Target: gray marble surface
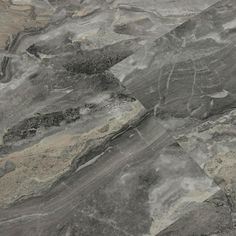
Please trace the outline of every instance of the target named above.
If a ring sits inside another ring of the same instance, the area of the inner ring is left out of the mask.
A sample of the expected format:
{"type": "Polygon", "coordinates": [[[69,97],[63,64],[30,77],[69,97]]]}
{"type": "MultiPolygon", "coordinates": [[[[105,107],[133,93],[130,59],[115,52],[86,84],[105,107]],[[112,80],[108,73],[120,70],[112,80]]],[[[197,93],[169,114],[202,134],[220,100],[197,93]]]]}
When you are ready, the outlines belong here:
{"type": "Polygon", "coordinates": [[[235,107],[236,98],[235,87],[235,76],[236,68],[234,63],[236,55],[235,45],[236,39],[235,28],[236,4],[234,0],[227,0],[225,1],[220,1],[165,35],[147,44],[141,49],[126,59],[114,66],[111,70],[116,76],[136,97],[148,109],[154,109],[155,114],[160,117],[175,118],[183,118],[192,117],[201,120],[215,114],[221,113],[231,108],[235,107]]]}
{"type": "Polygon", "coordinates": [[[0,36],[0,65],[0,154],[2,158],[0,162],[1,173],[0,186],[4,191],[0,193],[0,206],[5,206],[19,199],[40,195],[49,188],[61,177],[73,171],[74,163],[89,160],[89,153],[94,150],[103,150],[110,138],[126,129],[129,125],[139,121],[146,112],[144,108],[119,82],[109,70],[113,66],[132,54],[154,38],[159,37],[213,4],[216,0],[198,1],[155,1],[149,0],[148,4],[138,1],[99,1],[95,0],[85,1],[9,1],[5,0],[0,2],[0,23],[1,27],[0,36]],[[10,162],[15,166],[15,170],[10,172],[5,170],[5,164],[10,162]]]}
{"type": "Polygon", "coordinates": [[[0,226],[4,234],[15,235],[32,235],[33,230],[40,235],[64,235],[68,232],[72,235],[155,235],[195,208],[200,207],[201,203],[219,191],[217,186],[168,134],[156,121],[154,117],[146,117],[139,125],[127,131],[112,141],[106,150],[93,158],[93,163],[88,163],[86,167],[81,165],[72,176],[60,181],[56,187],[40,198],[16,205],[8,209],[1,211],[0,226]]]}
{"type": "Polygon", "coordinates": [[[235,65],[236,53],[236,0],[170,0],[83,0],[0,0],[0,236],[232,236],[236,235],[236,151],[235,147],[236,101],[235,65]]]}

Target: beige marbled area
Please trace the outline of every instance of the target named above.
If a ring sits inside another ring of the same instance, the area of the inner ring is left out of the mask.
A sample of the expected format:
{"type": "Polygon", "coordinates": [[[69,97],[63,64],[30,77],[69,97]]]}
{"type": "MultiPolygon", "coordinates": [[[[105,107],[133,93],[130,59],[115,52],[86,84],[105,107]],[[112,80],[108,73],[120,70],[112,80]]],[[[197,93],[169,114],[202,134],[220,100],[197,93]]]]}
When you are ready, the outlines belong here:
{"type": "Polygon", "coordinates": [[[194,159],[205,171],[211,178],[214,178],[215,182],[221,186],[224,190],[230,197],[235,207],[236,199],[236,131],[236,110],[232,110],[232,111],[226,114],[221,116],[217,119],[205,122],[196,128],[189,132],[183,135],[176,137],[178,141],[185,150],[189,152],[194,159]]]}
{"type": "MultiPolygon", "coordinates": [[[[139,0],[131,1],[128,2],[119,0],[111,1],[106,1],[90,0],[81,2],[76,0],[68,1],[59,1],[55,4],[51,4],[50,1],[35,1],[31,0],[23,1],[16,0],[12,1],[8,0],[0,0],[0,48],[5,48],[7,40],[19,32],[32,28],[40,28],[46,26],[50,21],[51,17],[56,14],[63,17],[67,14],[71,15],[73,19],[80,18],[79,22],[84,20],[82,18],[90,17],[91,23],[97,16],[97,22],[104,18],[104,14],[109,14],[109,16],[103,24],[99,26],[96,37],[100,35],[101,32],[108,30],[110,35],[114,34],[130,35],[147,38],[157,37],[167,32],[191,17],[192,16],[200,12],[216,2],[216,0],[198,1],[189,1],[183,0],[170,2],[161,0],[157,1],[149,0],[147,4],[139,0]]],[[[105,40],[109,39],[109,35],[106,35],[105,40]]]]}
{"type": "Polygon", "coordinates": [[[52,14],[53,10],[45,4],[36,5],[31,1],[17,1],[1,0],[0,3],[0,49],[6,47],[8,41],[12,39],[13,36],[22,31],[32,28],[39,28],[43,27],[47,25],[52,14]]]}
{"type": "Polygon", "coordinates": [[[236,150],[232,150],[223,155],[223,154],[215,156],[215,157],[206,163],[205,168],[204,168],[206,173],[211,177],[215,179],[215,182],[220,185],[231,199],[234,204],[234,208],[235,207],[236,199],[236,150]]]}
{"type": "Polygon", "coordinates": [[[78,159],[89,151],[101,145],[113,135],[117,133],[126,123],[131,123],[140,117],[144,111],[139,102],[132,103],[123,103],[107,112],[106,118],[102,117],[94,117],[94,121],[90,121],[90,126],[83,132],[81,132],[82,127],[86,125],[86,122],[81,121],[74,123],[71,127],[67,127],[65,130],[49,136],[36,143],[31,146],[4,156],[0,161],[0,167],[8,160],[12,161],[16,165],[16,169],[0,178],[0,189],[5,190],[0,192],[0,207],[4,206],[22,198],[26,198],[30,196],[36,196],[46,190],[62,176],[71,169],[71,165],[75,159],[78,159]]]}

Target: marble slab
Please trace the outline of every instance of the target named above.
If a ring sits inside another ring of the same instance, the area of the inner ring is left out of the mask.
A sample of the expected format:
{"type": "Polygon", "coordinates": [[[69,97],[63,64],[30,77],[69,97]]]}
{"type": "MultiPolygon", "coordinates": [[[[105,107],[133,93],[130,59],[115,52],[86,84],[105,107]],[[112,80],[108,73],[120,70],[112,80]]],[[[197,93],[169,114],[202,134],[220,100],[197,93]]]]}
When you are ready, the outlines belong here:
{"type": "Polygon", "coordinates": [[[66,18],[72,18],[79,24],[83,25],[82,22],[90,26],[86,30],[83,26],[80,30],[71,28],[69,23],[67,30],[78,32],[75,38],[82,40],[81,36],[89,41],[94,41],[90,36],[95,36],[103,27],[104,33],[109,30],[109,34],[99,35],[105,40],[115,40],[114,35],[119,36],[120,34],[127,35],[133,35],[148,38],[162,34],[172,29],[189,18],[205,9],[216,2],[216,0],[201,0],[197,1],[193,0],[173,0],[175,1],[160,0],[156,1],[152,0],[143,1],[137,0],[123,1],[125,0],[108,0],[104,1],[98,0],[90,0],[80,1],[74,0],[64,1],[60,0],[56,1],[52,0],[46,1],[22,0],[2,0],[0,4],[0,9],[1,15],[0,22],[1,26],[0,37],[0,49],[4,47],[9,38],[17,34],[22,31],[28,31],[34,29],[41,29],[50,24],[59,23],[66,18]]]}
{"type": "Polygon", "coordinates": [[[34,232],[38,235],[50,236],[71,235],[101,235],[105,236],[116,235],[131,235],[154,236],[192,210],[219,191],[218,187],[206,176],[202,170],[168,134],[154,118],[149,116],[144,119],[141,123],[113,140],[105,151],[95,156],[90,163],[78,167],[77,171],[68,178],[63,179],[47,193],[45,193],[42,197],[28,200],[6,209],[0,209],[0,231],[2,235],[30,235],[34,232]]]}
{"type": "MultiPolygon", "coordinates": [[[[11,61],[22,60],[20,56],[27,48],[31,46],[31,50],[37,51],[38,58],[49,58],[59,56],[58,51],[52,52],[55,45],[67,44],[68,51],[69,47],[74,50],[82,49],[85,50],[92,50],[100,48],[120,42],[133,39],[140,48],[149,40],[163,35],[216,2],[218,0],[201,0],[197,1],[193,0],[170,1],[162,0],[155,1],[149,0],[144,3],[139,0],[125,1],[121,0],[107,1],[94,0],[78,1],[74,0],[66,1],[35,1],[31,0],[23,1],[15,1],[3,0],[0,4],[0,10],[1,14],[0,23],[1,28],[0,35],[0,59],[1,63],[0,74],[1,81],[7,81],[11,79],[11,61]],[[27,42],[19,46],[20,42],[27,37],[27,42]],[[45,43],[49,48],[45,47],[45,43]]],[[[126,44],[127,55],[132,52],[133,48],[126,44]]],[[[59,46],[61,52],[67,50],[59,46]]],[[[64,57],[61,53],[59,57],[64,57]]],[[[63,59],[68,60],[68,57],[63,59]]]]}
{"type": "Polygon", "coordinates": [[[90,0],[82,1],[72,0],[68,1],[8,0],[1,0],[0,6],[0,176],[0,206],[5,206],[20,199],[41,195],[63,176],[68,175],[74,170],[74,163],[78,161],[82,163],[90,160],[88,153],[103,150],[112,137],[123,132],[131,125],[140,120],[146,112],[144,108],[114,77],[109,71],[110,68],[132,54],[153,38],[159,37],[216,2],[215,0],[185,1],[148,0],[145,4],[141,0],[124,1],[120,0],[110,1],[90,0]]]}
{"type": "Polygon", "coordinates": [[[196,120],[202,120],[215,114],[221,113],[234,107],[236,103],[235,77],[236,69],[235,65],[236,53],[236,36],[235,32],[236,24],[236,2],[233,0],[222,0],[184,23],[162,37],[158,38],[153,42],[148,43],[141,49],[123,61],[111,68],[112,72],[147,109],[154,109],[154,113],[162,120],[164,125],[177,127],[182,126],[186,123],[187,118],[193,118],[196,120]]]}
{"type": "Polygon", "coordinates": [[[185,215],[170,226],[165,229],[156,236],[191,236],[189,235],[200,236],[206,235],[215,236],[235,236],[236,231],[233,227],[231,215],[231,210],[230,205],[227,198],[222,191],[214,195],[209,199],[201,204],[195,209],[185,215]]]}
{"type": "Polygon", "coordinates": [[[236,86],[235,82],[236,0],[128,0],[0,0],[0,236],[184,236],[235,236],[236,218],[235,151],[235,122],[236,86]]]}
{"type": "Polygon", "coordinates": [[[217,117],[209,119],[202,124],[196,127],[181,134],[176,135],[175,137],[177,141],[202,168],[208,176],[214,180],[218,184],[228,197],[230,203],[232,214],[233,222],[236,227],[236,194],[235,196],[236,190],[236,163],[235,165],[236,157],[236,146],[235,148],[236,140],[236,111],[235,109],[231,111],[217,117]]]}

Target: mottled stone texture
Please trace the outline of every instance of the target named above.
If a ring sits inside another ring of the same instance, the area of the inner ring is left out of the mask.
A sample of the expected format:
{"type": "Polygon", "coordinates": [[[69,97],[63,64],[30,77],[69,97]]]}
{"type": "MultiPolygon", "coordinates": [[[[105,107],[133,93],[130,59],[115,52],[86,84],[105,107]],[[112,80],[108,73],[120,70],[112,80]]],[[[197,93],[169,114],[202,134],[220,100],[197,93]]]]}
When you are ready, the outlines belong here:
{"type": "Polygon", "coordinates": [[[197,236],[236,236],[236,160],[235,140],[236,70],[236,4],[235,0],[145,0],[5,0],[0,0],[0,236],[197,236]]]}
{"type": "Polygon", "coordinates": [[[154,117],[146,117],[137,127],[127,130],[124,134],[113,140],[105,151],[94,157],[95,163],[80,171],[78,171],[69,178],[60,181],[56,187],[47,193],[41,198],[22,203],[17,206],[2,211],[0,222],[3,232],[9,232],[11,236],[19,233],[23,235],[29,234],[34,227],[40,235],[64,235],[67,231],[74,235],[155,235],[177,220],[197,207],[201,207],[201,203],[220,190],[204,173],[201,169],[182,149],[156,121],[154,117]],[[15,215],[13,219],[7,220],[7,217],[15,215]],[[9,220],[12,224],[8,224],[9,220]]]}
{"type": "Polygon", "coordinates": [[[236,56],[235,43],[236,37],[235,33],[236,11],[236,5],[234,0],[226,0],[217,3],[203,12],[187,21],[162,37],[158,38],[128,58],[112,68],[113,72],[141,102],[148,109],[154,109],[155,114],[161,117],[169,117],[180,118],[193,117],[197,119],[204,119],[210,116],[234,107],[236,102],[235,79],[236,68],[234,63],[236,56]]]}

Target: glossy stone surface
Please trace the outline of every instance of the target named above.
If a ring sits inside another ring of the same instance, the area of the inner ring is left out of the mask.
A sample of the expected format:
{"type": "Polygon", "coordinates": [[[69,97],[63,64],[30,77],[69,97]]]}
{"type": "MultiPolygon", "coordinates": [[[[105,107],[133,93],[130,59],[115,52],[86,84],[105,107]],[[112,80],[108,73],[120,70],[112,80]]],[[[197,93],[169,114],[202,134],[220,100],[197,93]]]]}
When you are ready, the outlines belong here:
{"type": "Polygon", "coordinates": [[[203,12],[187,21],[162,37],[158,38],[141,49],[111,69],[116,76],[136,97],[148,109],[154,109],[155,114],[161,118],[164,117],[170,118],[181,119],[192,117],[200,120],[234,107],[236,102],[235,79],[236,68],[234,63],[236,55],[235,45],[236,41],[235,27],[236,17],[236,4],[234,0],[227,0],[225,1],[220,1],[203,12]]]}
{"type": "Polygon", "coordinates": [[[201,169],[166,132],[156,121],[154,117],[147,117],[136,127],[128,130],[110,143],[109,147],[102,153],[94,157],[92,162],[84,168],[80,167],[71,177],[60,181],[57,186],[43,197],[14,206],[1,212],[0,225],[3,231],[12,235],[19,233],[23,235],[30,235],[34,228],[40,235],[64,235],[66,231],[74,235],[155,235],[187,213],[199,206],[204,201],[220,190],[204,173],[201,169]],[[12,220],[7,217],[14,215],[12,220]]]}
{"type": "Polygon", "coordinates": [[[230,0],[145,0],[67,0],[0,0],[0,236],[192,236],[236,236],[236,151],[235,147],[236,101],[236,66],[236,0],[230,0]]]}
{"type": "Polygon", "coordinates": [[[174,4],[167,1],[149,1],[149,4],[144,4],[140,1],[131,1],[127,3],[122,1],[71,1],[1,1],[0,10],[1,15],[0,22],[2,32],[0,58],[1,62],[0,71],[0,153],[2,157],[1,165],[10,160],[15,166],[15,171],[4,174],[0,180],[0,187],[5,190],[0,192],[0,206],[4,206],[23,197],[36,196],[47,190],[60,178],[73,170],[75,161],[84,162],[90,159],[87,154],[97,149],[103,150],[109,139],[140,119],[145,112],[144,107],[128,93],[108,70],[113,66],[133,53],[154,37],[159,37],[215,2],[214,0],[202,1],[198,3],[191,1],[179,1],[174,4]]]}

